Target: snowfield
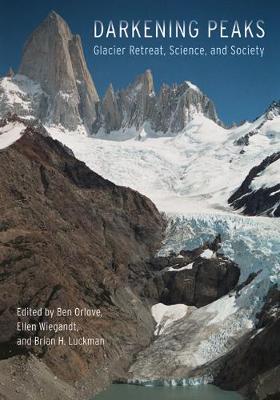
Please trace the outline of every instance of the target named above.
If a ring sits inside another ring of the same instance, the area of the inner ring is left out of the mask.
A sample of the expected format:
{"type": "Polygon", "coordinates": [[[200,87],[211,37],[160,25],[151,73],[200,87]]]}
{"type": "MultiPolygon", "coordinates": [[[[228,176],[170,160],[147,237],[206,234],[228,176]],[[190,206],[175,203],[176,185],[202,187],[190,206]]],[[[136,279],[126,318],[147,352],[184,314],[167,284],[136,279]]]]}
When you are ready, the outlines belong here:
{"type": "Polygon", "coordinates": [[[158,303],[153,306],[151,310],[154,319],[157,324],[155,331],[155,336],[162,334],[170,324],[171,325],[176,321],[182,318],[189,312],[195,309],[195,307],[190,307],[183,304],[179,304],[173,305],[168,306],[161,303],[158,303]]]}
{"type": "Polygon", "coordinates": [[[265,170],[254,179],[250,186],[252,190],[257,190],[263,188],[268,188],[273,187],[279,184],[280,180],[279,178],[280,176],[280,159],[272,163],[267,167],[266,166],[265,170]]]}
{"type": "Polygon", "coordinates": [[[246,123],[239,128],[225,129],[201,115],[197,115],[187,126],[184,131],[174,136],[167,136],[152,137],[149,133],[140,139],[138,133],[130,133],[130,139],[124,134],[125,140],[120,140],[121,132],[109,134],[101,138],[91,138],[51,128],[51,135],[65,144],[73,150],[75,155],[96,172],[117,184],[130,187],[150,197],[161,211],[182,214],[197,212],[231,211],[227,202],[230,196],[240,185],[247,175],[250,169],[261,162],[267,156],[280,150],[280,116],[276,116],[274,121],[267,120],[257,134],[251,137],[249,146],[236,146],[235,141],[257,127],[264,122],[264,116],[251,123],[246,123]]]}

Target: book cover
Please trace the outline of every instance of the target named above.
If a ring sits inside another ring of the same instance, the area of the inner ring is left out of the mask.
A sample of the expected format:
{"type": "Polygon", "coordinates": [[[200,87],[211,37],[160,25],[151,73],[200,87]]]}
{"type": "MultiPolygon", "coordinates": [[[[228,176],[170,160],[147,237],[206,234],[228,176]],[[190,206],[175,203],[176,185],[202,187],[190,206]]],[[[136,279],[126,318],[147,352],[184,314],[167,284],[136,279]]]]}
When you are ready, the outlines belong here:
{"type": "Polygon", "coordinates": [[[276,400],[280,398],[279,285],[280,251],[280,135],[279,26],[280,4],[276,1],[204,0],[80,1],[12,1],[2,0],[0,19],[0,400],[141,400],[276,400]]]}

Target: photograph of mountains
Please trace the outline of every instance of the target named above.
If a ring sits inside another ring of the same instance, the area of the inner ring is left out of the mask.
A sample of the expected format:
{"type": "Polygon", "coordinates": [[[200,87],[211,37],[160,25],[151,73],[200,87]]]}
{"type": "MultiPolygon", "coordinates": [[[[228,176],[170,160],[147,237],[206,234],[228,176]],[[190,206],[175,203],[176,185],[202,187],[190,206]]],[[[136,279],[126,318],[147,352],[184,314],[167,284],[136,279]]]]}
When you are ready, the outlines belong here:
{"type": "Polygon", "coordinates": [[[1,4],[0,29],[0,400],[274,400],[280,400],[280,103],[280,81],[279,2],[252,0],[142,1],[136,4],[127,0],[82,1],[64,0],[10,2],[3,0],[1,4]]]}

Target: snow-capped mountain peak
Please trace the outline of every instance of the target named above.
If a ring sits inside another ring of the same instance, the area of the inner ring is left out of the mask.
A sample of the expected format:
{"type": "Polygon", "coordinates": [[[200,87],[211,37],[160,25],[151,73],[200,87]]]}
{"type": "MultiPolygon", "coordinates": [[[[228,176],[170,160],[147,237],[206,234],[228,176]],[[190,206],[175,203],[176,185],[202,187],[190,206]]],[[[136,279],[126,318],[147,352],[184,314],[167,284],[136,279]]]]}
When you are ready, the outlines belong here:
{"type": "Polygon", "coordinates": [[[272,120],[275,116],[276,117],[280,115],[280,101],[273,101],[266,111],[265,115],[268,120],[272,120]]]}
{"type": "Polygon", "coordinates": [[[185,82],[189,87],[190,88],[193,90],[200,92],[200,89],[195,85],[191,82],[189,81],[185,81],[185,82]]]}

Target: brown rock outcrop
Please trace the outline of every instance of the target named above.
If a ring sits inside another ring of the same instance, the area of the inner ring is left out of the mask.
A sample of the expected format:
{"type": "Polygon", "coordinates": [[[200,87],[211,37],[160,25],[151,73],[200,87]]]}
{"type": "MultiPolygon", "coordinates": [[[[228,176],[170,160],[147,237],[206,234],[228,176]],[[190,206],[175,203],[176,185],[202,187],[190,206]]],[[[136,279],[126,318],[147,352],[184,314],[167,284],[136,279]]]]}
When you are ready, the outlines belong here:
{"type": "Polygon", "coordinates": [[[240,272],[239,266],[231,260],[217,253],[221,239],[217,237],[214,241],[191,251],[181,250],[179,257],[175,253],[165,257],[158,257],[151,260],[151,269],[156,270],[155,275],[147,283],[144,289],[146,296],[154,299],[168,305],[181,303],[192,306],[201,307],[210,303],[223,296],[235,288],[239,280],[240,272]],[[213,253],[213,257],[208,259],[203,257],[203,252],[207,249],[213,253]]]}

